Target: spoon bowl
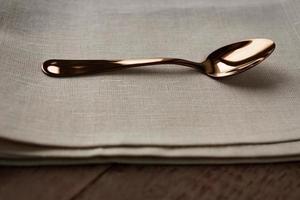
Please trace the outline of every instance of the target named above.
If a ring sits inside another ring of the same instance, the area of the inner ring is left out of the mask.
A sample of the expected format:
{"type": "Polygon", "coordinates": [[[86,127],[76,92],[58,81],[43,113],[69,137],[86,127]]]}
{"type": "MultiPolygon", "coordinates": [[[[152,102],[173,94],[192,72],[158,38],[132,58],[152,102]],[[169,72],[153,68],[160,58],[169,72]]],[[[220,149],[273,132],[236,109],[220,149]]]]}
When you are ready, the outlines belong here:
{"type": "Polygon", "coordinates": [[[204,68],[206,74],[212,77],[224,77],[240,73],[249,69],[253,67],[261,62],[265,59],[274,51],[275,47],[275,43],[268,39],[250,39],[225,46],[211,53],[207,58],[205,62],[203,62],[204,68]]]}
{"type": "Polygon", "coordinates": [[[174,58],[163,58],[141,59],[111,60],[69,60],[53,59],[45,61],[42,66],[42,71],[47,75],[54,77],[66,77],[84,75],[124,69],[132,67],[136,67],[150,65],[172,64],[181,65],[197,69],[201,69],[205,74],[211,77],[218,78],[234,75],[245,71],[253,67],[258,64],[270,55],[275,50],[275,44],[272,40],[266,39],[249,39],[222,47],[211,53],[204,62],[200,63],[182,59],[174,58]]]}

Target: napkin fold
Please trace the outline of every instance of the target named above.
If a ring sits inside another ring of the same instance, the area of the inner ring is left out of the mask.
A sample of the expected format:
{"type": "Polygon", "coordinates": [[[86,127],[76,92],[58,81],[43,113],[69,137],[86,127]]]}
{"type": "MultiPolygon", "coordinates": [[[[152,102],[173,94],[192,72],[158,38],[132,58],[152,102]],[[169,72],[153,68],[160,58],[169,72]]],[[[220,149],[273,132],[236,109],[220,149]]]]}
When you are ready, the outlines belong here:
{"type": "Polygon", "coordinates": [[[300,53],[300,15],[297,8],[300,8],[300,2],[291,0],[255,0],[250,2],[245,0],[230,0],[226,1],[208,0],[200,1],[160,0],[140,1],[136,0],[88,1],[77,1],[0,0],[0,131],[0,164],[12,165],[74,164],[115,162],[138,163],[174,163],[178,164],[272,162],[299,160],[300,150],[300,88],[300,68],[298,60],[300,53]],[[224,45],[244,39],[257,38],[269,38],[275,41],[277,48],[271,57],[255,68],[236,76],[220,80],[212,79],[192,69],[171,65],[142,67],[96,75],[72,78],[54,78],[44,75],[40,68],[42,62],[48,59],[107,59],[169,57],[178,57],[201,62],[212,51],[224,45]]]}
{"type": "Polygon", "coordinates": [[[1,156],[0,164],[7,165],[23,165],[66,164],[82,164],[114,162],[125,163],[131,163],[145,164],[149,163],[180,164],[188,164],[229,163],[255,163],[274,162],[295,161],[299,160],[299,154],[300,148],[299,141],[278,143],[274,144],[265,144],[212,146],[176,147],[166,147],[126,146],[104,147],[82,148],[49,147],[32,145],[13,142],[5,140],[0,140],[0,158],[1,156]]]}

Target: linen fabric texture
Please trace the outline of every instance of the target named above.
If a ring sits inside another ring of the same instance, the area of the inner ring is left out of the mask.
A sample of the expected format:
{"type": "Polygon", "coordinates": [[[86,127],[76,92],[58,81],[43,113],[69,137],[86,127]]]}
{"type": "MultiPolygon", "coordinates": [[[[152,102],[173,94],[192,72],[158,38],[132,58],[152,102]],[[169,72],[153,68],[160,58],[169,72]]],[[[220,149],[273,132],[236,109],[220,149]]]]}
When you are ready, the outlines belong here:
{"type": "Polygon", "coordinates": [[[299,62],[300,48],[300,0],[229,0],[225,1],[209,0],[151,0],[145,1],[129,0],[46,1],[42,0],[0,0],[0,164],[10,165],[74,164],[116,162],[137,163],[175,163],[179,164],[273,162],[299,160],[300,152],[300,66],[299,62]],[[113,59],[167,57],[182,58],[202,62],[209,53],[222,46],[249,38],[268,38],[275,41],[276,49],[270,57],[258,66],[244,73],[221,80],[212,79],[197,71],[183,66],[165,65],[141,67],[94,75],[70,78],[51,78],[42,73],[40,66],[46,59],[113,59]]]}

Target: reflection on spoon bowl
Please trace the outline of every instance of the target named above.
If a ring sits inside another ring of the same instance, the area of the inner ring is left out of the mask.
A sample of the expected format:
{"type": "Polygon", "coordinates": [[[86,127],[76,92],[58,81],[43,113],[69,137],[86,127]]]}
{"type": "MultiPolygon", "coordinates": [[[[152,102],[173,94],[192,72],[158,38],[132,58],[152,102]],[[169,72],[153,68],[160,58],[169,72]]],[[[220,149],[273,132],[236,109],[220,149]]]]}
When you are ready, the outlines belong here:
{"type": "Polygon", "coordinates": [[[216,77],[223,77],[239,73],[251,68],[258,64],[266,58],[272,53],[275,48],[275,44],[273,41],[266,39],[251,39],[225,46],[215,51],[208,56],[206,61],[203,63],[205,71],[209,76],[216,77]]]}

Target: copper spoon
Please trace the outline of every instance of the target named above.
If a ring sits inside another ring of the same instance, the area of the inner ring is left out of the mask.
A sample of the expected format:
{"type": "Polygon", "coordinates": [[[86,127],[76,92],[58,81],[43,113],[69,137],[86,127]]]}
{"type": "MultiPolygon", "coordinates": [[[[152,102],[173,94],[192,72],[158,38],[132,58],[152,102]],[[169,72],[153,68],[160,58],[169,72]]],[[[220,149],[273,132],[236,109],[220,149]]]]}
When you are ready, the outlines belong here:
{"type": "Polygon", "coordinates": [[[224,77],[240,73],[253,67],[269,56],[275,48],[275,44],[272,40],[266,39],[251,39],[231,44],[223,47],[211,53],[204,62],[200,63],[182,59],[174,58],[163,58],[141,59],[113,60],[67,60],[53,59],[45,61],[42,66],[43,73],[53,77],[66,77],[90,74],[98,73],[129,68],[149,65],[172,64],[181,65],[197,69],[201,69],[208,76],[217,78],[224,77]]]}

